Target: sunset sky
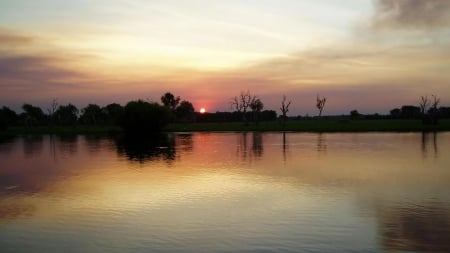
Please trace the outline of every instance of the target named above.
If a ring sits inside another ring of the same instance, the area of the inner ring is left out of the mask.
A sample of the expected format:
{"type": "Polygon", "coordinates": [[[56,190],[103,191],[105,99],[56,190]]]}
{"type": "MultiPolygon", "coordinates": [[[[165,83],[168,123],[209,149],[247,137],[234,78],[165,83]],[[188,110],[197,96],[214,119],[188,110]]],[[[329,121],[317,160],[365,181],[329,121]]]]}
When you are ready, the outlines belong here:
{"type": "Polygon", "coordinates": [[[418,105],[420,96],[436,94],[440,97],[442,106],[450,106],[450,1],[442,0],[317,0],[313,1],[287,0],[229,0],[219,1],[197,0],[104,0],[94,1],[80,0],[68,1],[46,0],[0,0],[0,106],[5,105],[17,110],[25,101],[48,109],[53,98],[57,98],[60,104],[73,103],[81,108],[90,103],[104,105],[114,102],[123,104],[133,99],[146,99],[159,102],[160,97],[166,90],[192,102],[197,110],[204,106],[209,111],[230,111],[230,98],[247,90],[261,98],[267,109],[278,110],[283,94],[292,101],[289,115],[316,115],[315,101],[317,94],[328,98],[323,114],[346,114],[355,108],[362,113],[388,113],[390,109],[406,104],[418,105]]]}

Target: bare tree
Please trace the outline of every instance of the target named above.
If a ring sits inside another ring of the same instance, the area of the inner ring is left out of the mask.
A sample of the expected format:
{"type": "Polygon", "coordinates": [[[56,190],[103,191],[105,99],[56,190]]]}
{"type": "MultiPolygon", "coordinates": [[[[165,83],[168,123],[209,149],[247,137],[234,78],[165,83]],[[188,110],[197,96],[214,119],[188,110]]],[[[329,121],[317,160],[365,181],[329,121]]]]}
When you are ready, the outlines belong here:
{"type": "Polygon", "coordinates": [[[246,116],[248,108],[249,108],[252,101],[253,100],[257,97],[256,96],[252,96],[249,91],[245,92],[241,91],[240,95],[233,98],[232,97],[231,106],[236,109],[236,111],[240,113],[242,112],[243,121],[247,124],[247,120],[246,116]]]}
{"type": "Polygon", "coordinates": [[[230,104],[232,109],[235,109],[236,112],[240,113],[242,110],[243,109],[241,104],[240,101],[237,96],[236,96],[232,98],[230,104]]]}
{"type": "Polygon", "coordinates": [[[324,97],[320,98],[319,94],[318,96],[317,94],[316,106],[319,110],[319,117],[321,117],[322,113],[324,107],[326,102],[326,98],[324,97]]]}
{"type": "Polygon", "coordinates": [[[284,127],[286,124],[287,119],[287,115],[286,115],[289,110],[289,107],[291,103],[291,101],[290,101],[286,103],[286,97],[287,96],[283,95],[283,98],[280,109],[282,113],[282,122],[284,127]]]}
{"type": "Polygon", "coordinates": [[[421,111],[422,115],[425,115],[428,105],[429,105],[428,96],[421,96],[421,100],[419,104],[421,111]]]}
{"type": "Polygon", "coordinates": [[[54,122],[54,115],[58,107],[58,105],[57,98],[53,98],[51,105],[51,108],[47,108],[48,113],[50,120],[50,121],[53,126],[54,122]]]}
{"type": "Polygon", "coordinates": [[[436,95],[432,95],[433,99],[432,106],[433,109],[437,110],[437,108],[440,102],[440,101],[439,97],[438,99],[436,95]]]}
{"type": "Polygon", "coordinates": [[[438,106],[440,102],[440,100],[436,95],[432,95],[433,99],[432,104],[430,110],[431,114],[430,112],[433,122],[433,124],[437,124],[438,122],[438,106]]]}

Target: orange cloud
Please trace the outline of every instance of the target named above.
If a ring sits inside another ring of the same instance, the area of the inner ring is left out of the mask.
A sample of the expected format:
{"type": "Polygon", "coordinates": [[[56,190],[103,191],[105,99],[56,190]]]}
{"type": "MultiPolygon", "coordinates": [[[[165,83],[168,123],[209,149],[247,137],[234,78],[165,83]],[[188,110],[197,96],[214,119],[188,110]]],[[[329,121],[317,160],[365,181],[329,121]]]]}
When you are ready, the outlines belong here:
{"type": "MultiPolygon", "coordinates": [[[[450,100],[449,72],[450,45],[445,32],[446,25],[444,21],[448,15],[439,9],[448,9],[447,5],[437,1],[396,1],[379,1],[373,18],[368,20],[373,25],[363,30],[357,31],[345,40],[334,40],[327,44],[275,57],[271,54],[246,63],[240,59],[234,67],[220,68],[210,68],[186,64],[187,60],[198,51],[190,48],[181,48],[186,52],[179,55],[176,50],[167,55],[155,48],[146,48],[145,40],[115,41],[104,45],[107,39],[119,38],[112,33],[100,38],[92,37],[93,43],[89,48],[89,43],[46,37],[0,29],[0,83],[2,102],[8,105],[19,105],[25,101],[45,107],[54,96],[62,103],[71,102],[81,106],[91,103],[105,104],[115,102],[124,103],[133,99],[146,99],[158,102],[162,93],[169,91],[193,103],[196,108],[207,107],[207,111],[230,110],[230,98],[247,90],[263,99],[266,109],[277,110],[283,94],[292,100],[291,114],[316,114],[315,99],[317,92],[328,98],[325,113],[341,114],[357,108],[362,113],[374,112],[387,113],[390,109],[406,104],[415,104],[421,95],[439,94],[444,104],[450,100]],[[410,24],[428,31],[409,32],[408,21],[412,14],[416,19],[410,24]],[[372,29],[376,27],[394,27],[395,31],[387,29],[372,29]]],[[[194,59],[209,60],[203,54],[194,59]]],[[[216,63],[221,60],[213,59],[216,63]]]]}

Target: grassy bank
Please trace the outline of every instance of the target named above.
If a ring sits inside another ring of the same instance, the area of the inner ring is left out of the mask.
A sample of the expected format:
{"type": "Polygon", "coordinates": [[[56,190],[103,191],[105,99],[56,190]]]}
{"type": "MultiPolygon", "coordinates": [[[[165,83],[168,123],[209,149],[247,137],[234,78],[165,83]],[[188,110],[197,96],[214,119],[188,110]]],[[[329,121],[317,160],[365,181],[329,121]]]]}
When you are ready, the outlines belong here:
{"type": "MultiPolygon", "coordinates": [[[[165,131],[170,132],[198,132],[231,131],[285,131],[308,132],[372,132],[376,131],[387,132],[409,132],[432,131],[450,131],[450,120],[441,120],[438,125],[423,125],[420,120],[351,120],[344,121],[339,120],[298,120],[294,121],[288,121],[285,127],[278,121],[261,122],[257,125],[250,123],[246,125],[241,122],[211,123],[173,123],[166,127],[165,131]]],[[[23,134],[55,134],[62,135],[85,134],[105,134],[118,133],[122,132],[121,128],[116,126],[68,126],[64,127],[14,127],[0,133],[0,136],[11,136],[23,134]]]]}
{"type": "Polygon", "coordinates": [[[265,122],[261,122],[257,125],[250,123],[247,126],[240,122],[214,123],[180,123],[172,124],[167,127],[167,131],[174,132],[212,131],[287,131],[310,132],[367,132],[380,131],[403,132],[426,131],[450,131],[450,120],[441,120],[438,125],[423,125],[420,120],[348,120],[344,121],[340,120],[297,120],[295,121],[288,121],[285,127],[277,121],[265,122]]]}
{"type": "Polygon", "coordinates": [[[32,134],[38,134],[36,135],[45,134],[71,135],[76,134],[104,134],[121,132],[121,128],[116,126],[59,126],[57,127],[12,127],[1,133],[3,135],[9,135],[32,134]]]}

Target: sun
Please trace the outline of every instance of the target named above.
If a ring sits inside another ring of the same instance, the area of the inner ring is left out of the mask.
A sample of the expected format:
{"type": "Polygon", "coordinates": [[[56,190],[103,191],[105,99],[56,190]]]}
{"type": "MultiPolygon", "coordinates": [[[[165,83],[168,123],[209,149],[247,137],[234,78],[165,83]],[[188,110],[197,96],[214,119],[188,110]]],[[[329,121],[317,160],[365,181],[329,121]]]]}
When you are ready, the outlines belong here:
{"type": "Polygon", "coordinates": [[[203,114],[207,111],[206,110],[203,106],[202,109],[201,107],[199,112],[202,114],[203,114]]]}

